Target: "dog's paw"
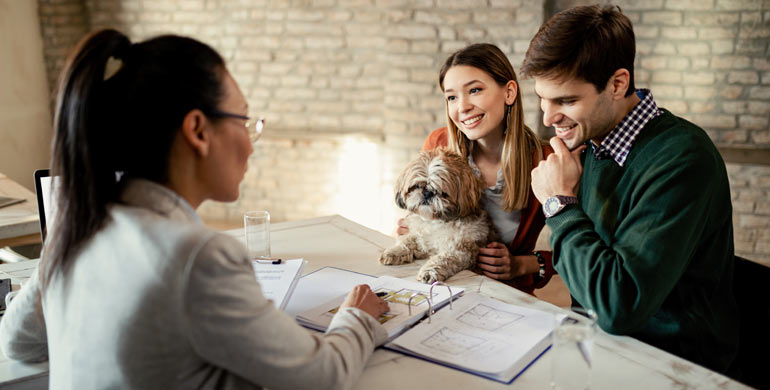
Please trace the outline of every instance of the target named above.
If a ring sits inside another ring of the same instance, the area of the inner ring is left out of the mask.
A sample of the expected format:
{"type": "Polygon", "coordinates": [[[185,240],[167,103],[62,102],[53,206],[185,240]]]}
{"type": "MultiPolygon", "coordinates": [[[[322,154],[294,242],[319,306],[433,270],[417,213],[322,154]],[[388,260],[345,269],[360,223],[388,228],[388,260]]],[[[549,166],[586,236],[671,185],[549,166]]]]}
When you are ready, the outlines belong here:
{"type": "Polygon", "coordinates": [[[440,267],[432,266],[423,266],[419,271],[417,275],[417,280],[423,283],[430,284],[437,281],[443,281],[447,279],[446,275],[440,267]]]}
{"type": "Polygon", "coordinates": [[[379,259],[379,263],[386,265],[397,265],[409,263],[413,262],[413,255],[407,248],[401,247],[394,247],[386,250],[382,253],[379,259]]]}

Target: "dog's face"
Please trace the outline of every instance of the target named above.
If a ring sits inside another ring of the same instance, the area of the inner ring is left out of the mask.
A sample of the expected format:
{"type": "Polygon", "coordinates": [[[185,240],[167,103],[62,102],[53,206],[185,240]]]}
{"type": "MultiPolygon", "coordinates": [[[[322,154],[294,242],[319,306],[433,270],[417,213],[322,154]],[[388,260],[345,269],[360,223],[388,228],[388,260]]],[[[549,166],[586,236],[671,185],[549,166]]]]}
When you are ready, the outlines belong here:
{"type": "Polygon", "coordinates": [[[483,187],[480,181],[473,173],[467,162],[458,154],[441,149],[435,149],[430,151],[425,151],[409,164],[397,180],[396,187],[396,203],[402,208],[428,219],[450,220],[476,213],[481,199],[483,187]]]}

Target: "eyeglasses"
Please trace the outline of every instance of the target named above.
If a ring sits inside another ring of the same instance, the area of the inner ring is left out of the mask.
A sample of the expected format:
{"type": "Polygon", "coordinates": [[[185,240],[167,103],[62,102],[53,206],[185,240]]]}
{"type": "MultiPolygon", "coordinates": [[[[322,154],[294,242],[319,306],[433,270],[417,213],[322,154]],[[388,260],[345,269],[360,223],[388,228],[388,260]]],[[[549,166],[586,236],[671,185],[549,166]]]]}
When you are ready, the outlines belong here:
{"type": "Polygon", "coordinates": [[[224,118],[233,118],[242,120],[246,121],[244,126],[247,130],[251,142],[254,143],[259,139],[263,131],[265,119],[261,117],[259,119],[255,119],[247,116],[216,110],[214,110],[207,113],[207,115],[215,117],[224,118]]]}

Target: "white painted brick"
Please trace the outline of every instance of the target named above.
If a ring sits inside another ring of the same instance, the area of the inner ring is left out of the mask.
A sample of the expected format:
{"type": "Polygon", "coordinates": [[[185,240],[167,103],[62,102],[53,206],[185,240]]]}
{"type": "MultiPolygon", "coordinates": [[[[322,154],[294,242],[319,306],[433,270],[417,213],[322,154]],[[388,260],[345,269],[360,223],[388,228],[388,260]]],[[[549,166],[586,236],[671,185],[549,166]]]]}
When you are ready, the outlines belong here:
{"type": "Polygon", "coordinates": [[[696,56],[708,54],[710,51],[709,45],[704,42],[689,42],[685,43],[681,43],[677,44],[678,48],[678,52],[683,55],[690,56],[696,56]]]}
{"type": "Polygon", "coordinates": [[[749,97],[753,99],[761,99],[766,100],[770,99],[770,87],[759,86],[749,87],[749,97]]]}
{"type": "Polygon", "coordinates": [[[767,39],[761,39],[741,40],[739,39],[736,45],[735,54],[763,55],[767,46],[767,39]]]}
{"type": "Polygon", "coordinates": [[[748,101],[748,113],[755,115],[770,115],[770,102],[748,101]]]}
{"type": "Polygon", "coordinates": [[[344,41],[342,38],[326,37],[306,37],[305,40],[305,47],[312,49],[338,49],[344,47],[344,41]]]}
{"type": "MultiPolygon", "coordinates": [[[[456,39],[456,34],[455,30],[449,27],[444,26],[440,26],[438,32],[439,30],[439,38],[443,41],[451,41],[456,39]]],[[[442,52],[444,51],[442,48],[442,52]]]]}
{"type": "Polygon", "coordinates": [[[759,76],[757,72],[753,71],[732,71],[728,73],[727,79],[728,83],[733,84],[757,84],[759,81],[759,76]]]}
{"type": "MultiPolygon", "coordinates": [[[[724,144],[742,144],[747,142],[749,134],[747,130],[739,129],[729,129],[721,130],[719,132],[718,142],[724,144]]],[[[719,126],[714,126],[704,125],[710,127],[717,127],[719,126]]]]}
{"type": "Polygon", "coordinates": [[[405,21],[410,20],[414,12],[410,10],[388,10],[385,17],[388,24],[394,24],[401,23],[405,21]]]}
{"type": "Polygon", "coordinates": [[[680,83],[682,80],[682,76],[681,72],[671,71],[657,71],[652,74],[652,81],[656,83],[666,83],[671,84],[680,83]]]}
{"type": "Polygon", "coordinates": [[[740,14],[736,12],[708,12],[688,11],[684,13],[684,25],[705,26],[728,26],[737,25],[740,20],[740,14]]]}
{"type": "Polygon", "coordinates": [[[632,10],[639,10],[660,9],[663,7],[664,1],[662,0],[618,0],[613,3],[616,4],[625,12],[632,10]]]}
{"type": "Polygon", "coordinates": [[[717,56],[712,58],[711,67],[715,69],[744,69],[749,67],[751,62],[750,57],[746,56],[717,56]]]}
{"type": "Polygon", "coordinates": [[[763,0],[716,0],[716,10],[722,10],[741,11],[749,9],[750,10],[758,10],[762,8],[763,0]]]}
{"type": "Polygon", "coordinates": [[[712,101],[703,102],[695,101],[691,101],[689,104],[689,112],[694,113],[707,113],[714,112],[716,105],[716,103],[712,101]]]}
{"type": "Polygon", "coordinates": [[[712,54],[718,55],[725,54],[733,54],[735,50],[735,45],[732,39],[717,39],[710,42],[712,54]]]}
{"type": "Polygon", "coordinates": [[[408,67],[429,67],[433,66],[435,61],[433,57],[428,55],[420,54],[389,54],[387,57],[388,62],[392,64],[397,66],[408,67]]]}
{"type": "Polygon", "coordinates": [[[409,41],[405,39],[389,39],[385,45],[385,50],[389,53],[409,53],[409,41]]]}
{"type": "Polygon", "coordinates": [[[713,72],[706,71],[704,72],[684,72],[682,80],[684,84],[707,85],[711,85],[714,81],[714,76],[713,72]]]}
{"type": "Polygon", "coordinates": [[[648,11],[642,13],[642,23],[650,25],[669,25],[678,26],[682,24],[682,13],[675,11],[648,11]]]}
{"type": "Polygon", "coordinates": [[[397,38],[416,39],[431,39],[437,37],[437,32],[435,26],[413,25],[404,25],[400,26],[395,26],[386,30],[384,34],[389,37],[397,38]]]}
{"type": "Polygon", "coordinates": [[[689,40],[697,38],[697,32],[696,28],[690,27],[661,27],[661,36],[664,38],[679,40],[689,40]]]}
{"type": "Polygon", "coordinates": [[[472,13],[473,23],[477,24],[509,22],[514,20],[514,10],[500,10],[481,8],[476,10],[472,13]]]}
{"type": "Polygon", "coordinates": [[[410,50],[412,53],[431,54],[438,53],[439,49],[439,43],[435,40],[423,40],[417,41],[412,42],[410,50]]]}
{"type": "Polygon", "coordinates": [[[652,85],[651,89],[653,93],[656,98],[681,98],[683,95],[683,91],[681,86],[675,85],[652,85]]]}
{"type": "Polygon", "coordinates": [[[665,4],[665,8],[669,9],[673,9],[686,11],[705,10],[709,10],[713,9],[713,1],[707,0],[666,0],[665,4]]]}
{"type": "MultiPolygon", "coordinates": [[[[677,50],[675,45],[669,42],[659,42],[654,45],[651,52],[657,55],[671,55],[676,54],[677,50]]],[[[637,52],[640,53],[644,52],[640,48],[640,44],[637,44],[637,52]]]]}
{"type": "Polygon", "coordinates": [[[401,8],[406,6],[410,3],[409,0],[377,0],[376,3],[377,7],[382,8],[401,8]]]}
{"type": "Polygon", "coordinates": [[[291,35],[314,36],[338,36],[342,35],[342,26],[323,23],[301,22],[286,22],[284,25],[286,33],[291,35]]]}
{"type": "Polygon", "coordinates": [[[650,56],[645,58],[641,59],[641,64],[642,68],[652,70],[665,69],[667,66],[667,62],[668,62],[666,57],[658,56],[650,56]]]}
{"type": "Polygon", "coordinates": [[[717,91],[714,87],[710,86],[705,87],[703,86],[689,86],[685,85],[684,90],[685,92],[684,97],[688,99],[701,100],[706,99],[710,99],[716,96],[717,91]]]}
{"type": "Polygon", "coordinates": [[[746,113],[748,109],[747,106],[747,102],[743,101],[727,101],[722,103],[722,112],[729,114],[741,114],[746,113]]]}
{"type": "Polygon", "coordinates": [[[739,126],[746,129],[755,130],[768,129],[769,118],[766,116],[740,115],[739,120],[739,126]]]}
{"type": "Polygon", "coordinates": [[[734,115],[706,114],[698,114],[693,116],[692,114],[693,122],[705,128],[722,128],[731,129],[736,127],[736,120],[734,115]]]}
{"type": "Polygon", "coordinates": [[[286,12],[286,20],[295,21],[303,21],[307,22],[312,21],[320,21],[324,19],[325,13],[318,10],[293,9],[286,12]]]}
{"type": "Polygon", "coordinates": [[[752,131],[751,134],[751,139],[754,144],[761,145],[770,145],[770,131],[752,131]]]}
{"type": "Polygon", "coordinates": [[[471,41],[477,41],[481,39],[481,38],[485,36],[485,31],[483,28],[475,27],[459,27],[457,29],[459,38],[464,40],[471,41]]]}
{"type": "Polygon", "coordinates": [[[294,67],[292,64],[274,63],[269,63],[267,64],[262,64],[260,68],[260,72],[264,74],[277,75],[284,75],[289,73],[294,67]]]}
{"type": "Polygon", "coordinates": [[[437,8],[448,9],[474,9],[485,8],[487,5],[485,0],[436,0],[436,4],[437,8]]]}
{"type": "Polygon", "coordinates": [[[743,93],[743,87],[739,86],[725,86],[727,87],[723,87],[720,93],[720,96],[727,99],[736,99],[740,97],[743,93]]]}

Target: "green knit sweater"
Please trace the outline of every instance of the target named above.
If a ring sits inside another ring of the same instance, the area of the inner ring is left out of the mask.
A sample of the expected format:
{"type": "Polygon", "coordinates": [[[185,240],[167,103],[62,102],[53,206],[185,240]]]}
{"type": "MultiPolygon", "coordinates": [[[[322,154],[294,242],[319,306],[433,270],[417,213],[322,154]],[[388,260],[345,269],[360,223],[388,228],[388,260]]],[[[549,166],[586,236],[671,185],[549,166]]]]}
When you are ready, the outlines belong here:
{"type": "Polygon", "coordinates": [[[725,372],[736,354],[738,333],[737,309],[732,290],[734,256],[731,199],[725,165],[714,145],[701,128],[662,109],[662,115],[650,120],[639,134],[622,168],[612,159],[595,160],[591,146],[582,154],[583,172],[578,195],[580,204],[569,206],[546,222],[552,231],[551,240],[554,264],[577,304],[597,311],[600,327],[609,333],[630,335],[650,344],[717,371],[725,372]]]}

